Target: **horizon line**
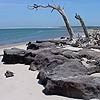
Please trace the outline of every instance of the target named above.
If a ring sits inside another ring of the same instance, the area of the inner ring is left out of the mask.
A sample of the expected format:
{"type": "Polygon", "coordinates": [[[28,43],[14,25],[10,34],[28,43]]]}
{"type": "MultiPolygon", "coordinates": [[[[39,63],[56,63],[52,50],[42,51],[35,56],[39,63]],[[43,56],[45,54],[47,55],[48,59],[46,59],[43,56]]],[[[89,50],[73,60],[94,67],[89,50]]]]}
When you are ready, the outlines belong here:
{"type": "MultiPolygon", "coordinates": [[[[38,28],[56,28],[67,27],[65,26],[53,26],[47,27],[49,26],[45,27],[47,26],[43,27],[45,26],[42,27],[42,26],[38,27],[12,27],[4,28],[0,28],[1,29],[25,29],[38,28]]],[[[87,28],[92,27],[96,27],[100,28],[100,26],[95,26],[97,25],[93,26],[93,25],[90,26],[91,25],[87,26],[87,28]]],[[[76,25],[74,26],[74,25],[72,26],[70,27],[80,27],[82,26],[78,26],[76,25]]]]}

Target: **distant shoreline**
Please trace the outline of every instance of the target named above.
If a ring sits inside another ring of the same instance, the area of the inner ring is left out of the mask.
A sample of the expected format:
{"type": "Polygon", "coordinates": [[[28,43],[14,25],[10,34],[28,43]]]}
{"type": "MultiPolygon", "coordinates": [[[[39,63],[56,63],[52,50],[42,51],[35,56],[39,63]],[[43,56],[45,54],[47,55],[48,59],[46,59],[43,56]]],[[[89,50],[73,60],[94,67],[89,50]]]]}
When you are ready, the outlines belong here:
{"type": "MultiPolygon", "coordinates": [[[[41,28],[67,28],[64,26],[52,26],[48,27],[50,26],[46,27],[45,26],[43,27],[12,27],[4,28],[0,28],[0,30],[5,29],[28,29],[41,28]]],[[[88,29],[93,28],[100,28],[100,26],[87,26],[87,28],[90,28],[88,29]]],[[[81,26],[72,26],[72,28],[79,27],[81,28],[81,26]]]]}

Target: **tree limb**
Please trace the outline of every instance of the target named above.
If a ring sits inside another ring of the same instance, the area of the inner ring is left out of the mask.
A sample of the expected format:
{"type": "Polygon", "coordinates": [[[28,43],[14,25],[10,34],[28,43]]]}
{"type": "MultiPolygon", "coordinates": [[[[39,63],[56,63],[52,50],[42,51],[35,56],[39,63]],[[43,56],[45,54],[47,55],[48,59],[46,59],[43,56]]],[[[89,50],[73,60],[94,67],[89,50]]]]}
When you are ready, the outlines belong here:
{"type": "Polygon", "coordinates": [[[38,10],[38,8],[51,8],[52,9],[51,12],[55,11],[54,10],[58,11],[61,15],[64,21],[69,34],[70,38],[70,40],[72,40],[74,35],[74,33],[70,25],[67,17],[64,13],[64,8],[58,5],[51,5],[49,4],[45,6],[46,5],[40,5],[34,4],[31,6],[29,6],[29,8],[38,10]]]}
{"type": "Polygon", "coordinates": [[[76,12],[75,18],[79,20],[81,19],[80,14],[79,16],[76,12]]]}
{"type": "Polygon", "coordinates": [[[79,16],[76,12],[75,18],[80,21],[82,27],[84,31],[84,33],[87,39],[89,39],[89,35],[87,29],[83,20],[80,15],[79,16]]]}

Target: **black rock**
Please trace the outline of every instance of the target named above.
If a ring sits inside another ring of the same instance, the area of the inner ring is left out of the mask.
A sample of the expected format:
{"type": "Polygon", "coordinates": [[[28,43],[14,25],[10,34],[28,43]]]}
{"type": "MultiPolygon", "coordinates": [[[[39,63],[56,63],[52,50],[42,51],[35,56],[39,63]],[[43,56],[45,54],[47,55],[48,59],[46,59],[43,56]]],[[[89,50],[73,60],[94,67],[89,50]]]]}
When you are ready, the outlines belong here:
{"type": "Polygon", "coordinates": [[[5,75],[6,77],[7,78],[15,76],[14,75],[14,73],[10,71],[6,71],[5,75]]]}
{"type": "Polygon", "coordinates": [[[97,52],[93,50],[89,49],[83,49],[79,51],[77,55],[78,58],[84,58],[91,59],[95,59],[99,57],[100,56],[100,52],[97,52]]]}
{"type": "Polygon", "coordinates": [[[36,43],[43,43],[43,41],[41,41],[37,40],[36,43]]]}
{"type": "Polygon", "coordinates": [[[42,42],[36,41],[36,44],[35,42],[28,45],[27,49],[38,50],[38,49],[47,48],[55,48],[57,46],[53,43],[49,42],[42,42]]]}
{"type": "Polygon", "coordinates": [[[53,65],[49,67],[49,66],[44,69],[41,69],[37,77],[38,78],[40,83],[44,85],[45,89],[43,91],[45,94],[50,95],[58,95],[70,97],[79,98],[86,100],[90,100],[92,98],[96,98],[100,97],[100,78],[93,77],[88,75],[88,69],[82,64],[80,60],[74,59],[70,59],[70,60],[60,65],[57,64],[55,68],[55,65],[53,65]]]}
{"type": "MultiPolygon", "coordinates": [[[[4,55],[2,61],[3,62],[7,64],[15,64],[19,63],[24,64],[29,64],[29,61],[31,63],[33,59],[31,56],[29,59],[28,55],[31,55],[31,52],[27,50],[20,49],[16,48],[11,48],[13,49],[5,49],[4,51],[4,55]]],[[[33,56],[33,55],[32,54],[32,56],[33,56]]]]}
{"type": "Polygon", "coordinates": [[[37,78],[42,82],[40,83],[46,83],[44,84],[42,85],[45,85],[46,84],[48,77],[49,78],[53,79],[51,78],[56,77],[58,77],[58,79],[61,78],[74,77],[75,76],[82,75],[86,75],[88,71],[86,67],[81,63],[82,62],[76,59],[69,59],[71,60],[67,60],[64,64],[64,62],[62,63],[61,61],[57,62],[53,62],[43,69],[41,69],[37,78]]]}
{"type": "Polygon", "coordinates": [[[39,49],[39,46],[34,43],[29,43],[27,49],[28,51],[28,49],[37,50],[39,49]]]}
{"type": "Polygon", "coordinates": [[[77,54],[78,53],[70,50],[67,50],[63,52],[62,55],[69,59],[75,59],[77,54]]]}
{"type": "Polygon", "coordinates": [[[53,62],[57,64],[55,65],[62,64],[68,60],[67,58],[62,55],[60,55],[61,52],[60,51],[52,50],[48,49],[50,50],[44,50],[40,52],[38,52],[34,58],[34,60],[31,64],[29,69],[33,71],[36,70],[41,70],[39,69],[47,67],[52,63],[53,65],[53,62]]]}
{"type": "Polygon", "coordinates": [[[48,80],[44,90],[43,91],[45,94],[50,95],[58,95],[65,96],[73,98],[88,100],[93,99],[91,98],[95,98],[100,99],[100,78],[96,77],[98,78],[95,77],[87,76],[78,76],[74,77],[67,77],[63,78],[65,77],[59,77],[61,78],[56,77],[48,78],[48,80]]]}
{"type": "Polygon", "coordinates": [[[59,39],[65,39],[67,37],[62,37],[59,39]]]}

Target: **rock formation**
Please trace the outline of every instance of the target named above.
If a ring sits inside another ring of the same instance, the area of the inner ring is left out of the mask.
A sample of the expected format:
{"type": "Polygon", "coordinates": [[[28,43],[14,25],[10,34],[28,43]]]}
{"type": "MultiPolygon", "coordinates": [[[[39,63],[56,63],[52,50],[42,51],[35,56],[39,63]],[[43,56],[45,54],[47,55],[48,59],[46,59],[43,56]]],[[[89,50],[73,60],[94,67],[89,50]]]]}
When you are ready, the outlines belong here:
{"type": "MultiPolygon", "coordinates": [[[[46,88],[42,91],[47,95],[58,95],[77,98],[82,98],[85,100],[89,100],[92,98],[99,98],[100,100],[100,78],[91,76],[91,74],[98,72],[100,72],[100,52],[95,51],[90,49],[83,49],[78,51],[74,51],[61,48],[57,48],[56,44],[52,44],[47,42],[42,42],[42,44],[38,42],[34,45],[38,45],[39,49],[34,49],[33,46],[27,50],[17,49],[18,48],[6,49],[4,51],[4,55],[2,61],[5,63],[13,64],[12,63],[16,64],[17,63],[26,64],[30,65],[29,71],[30,70],[34,71],[38,69],[39,73],[37,77],[39,79],[39,83],[41,83],[46,88]],[[85,66],[82,62],[84,57],[88,61],[86,62],[89,66],[90,67],[85,66]],[[91,62],[94,65],[92,66],[91,67],[91,62]],[[44,44],[46,45],[43,45],[44,44]]],[[[29,47],[29,45],[27,46],[29,47]]]]}
{"type": "Polygon", "coordinates": [[[14,75],[14,73],[10,71],[6,71],[5,75],[6,77],[7,78],[15,76],[14,75]]]}

